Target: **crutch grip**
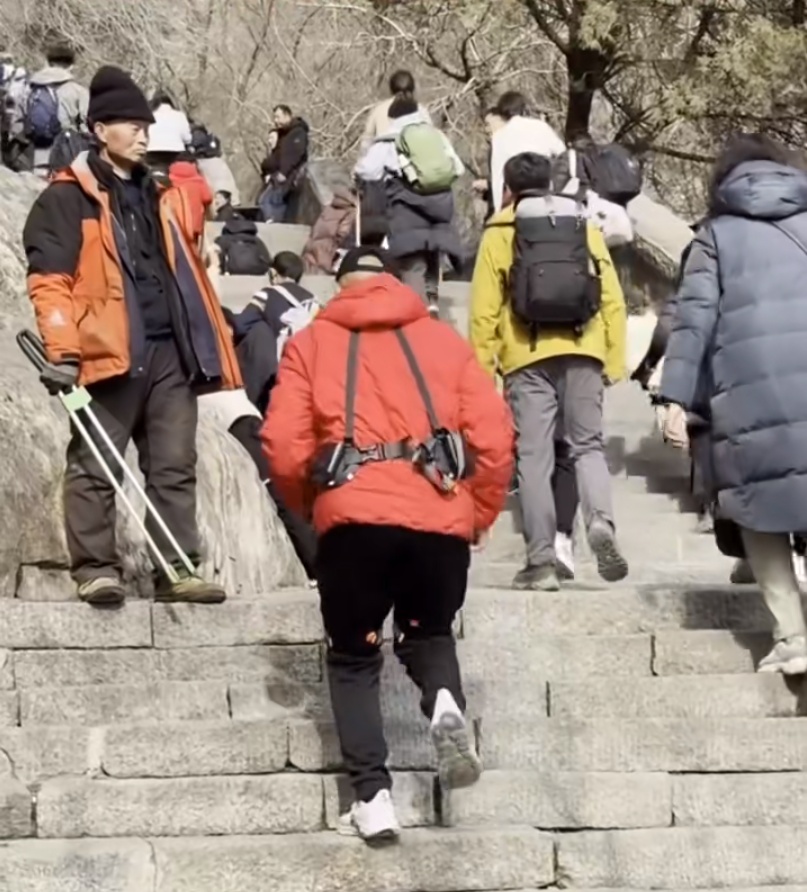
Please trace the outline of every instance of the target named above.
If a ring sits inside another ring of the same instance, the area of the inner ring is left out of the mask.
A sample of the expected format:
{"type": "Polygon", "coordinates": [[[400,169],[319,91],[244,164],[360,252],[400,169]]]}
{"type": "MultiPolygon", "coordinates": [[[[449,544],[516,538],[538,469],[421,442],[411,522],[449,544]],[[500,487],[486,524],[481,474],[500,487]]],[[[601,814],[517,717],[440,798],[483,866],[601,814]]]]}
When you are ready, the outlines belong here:
{"type": "Polygon", "coordinates": [[[17,332],[16,339],[18,345],[25,356],[30,361],[37,371],[41,373],[48,363],[48,360],[44,345],[40,338],[34,333],[27,329],[17,332]]]}

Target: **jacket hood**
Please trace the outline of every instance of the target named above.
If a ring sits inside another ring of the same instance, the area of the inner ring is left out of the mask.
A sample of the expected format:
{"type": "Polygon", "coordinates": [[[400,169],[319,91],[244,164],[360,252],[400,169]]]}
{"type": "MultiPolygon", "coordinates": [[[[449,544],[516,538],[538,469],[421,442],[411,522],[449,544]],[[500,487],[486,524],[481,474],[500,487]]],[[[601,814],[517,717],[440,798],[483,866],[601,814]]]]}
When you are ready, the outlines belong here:
{"type": "Polygon", "coordinates": [[[258,230],[255,222],[240,218],[233,218],[225,223],[222,230],[223,234],[234,235],[257,235],[258,230]]]}
{"type": "Polygon", "coordinates": [[[50,66],[42,69],[31,76],[30,80],[30,84],[35,86],[54,85],[59,85],[74,80],[73,72],[69,69],[56,66],[50,66]]]}
{"type": "Polygon", "coordinates": [[[344,209],[352,207],[357,203],[353,193],[348,188],[336,186],[333,191],[332,206],[338,209],[344,209]]]}
{"type": "Polygon", "coordinates": [[[421,110],[419,110],[408,115],[397,118],[393,118],[389,119],[389,130],[385,133],[377,138],[383,141],[399,134],[409,125],[421,123],[427,123],[426,119],[421,110]]]}
{"type": "Polygon", "coordinates": [[[188,181],[205,180],[195,163],[191,161],[176,161],[171,164],[170,172],[171,178],[183,181],[188,181]]]}
{"type": "Polygon", "coordinates": [[[418,294],[391,275],[384,273],[354,284],[340,291],[317,316],[314,324],[321,319],[351,330],[392,329],[404,326],[422,318],[428,318],[428,312],[424,303],[418,294]]]}
{"type": "Polygon", "coordinates": [[[732,169],[713,191],[710,204],[711,215],[724,214],[771,220],[781,219],[807,211],[807,172],[773,162],[757,160],[743,163],[732,169]]]}

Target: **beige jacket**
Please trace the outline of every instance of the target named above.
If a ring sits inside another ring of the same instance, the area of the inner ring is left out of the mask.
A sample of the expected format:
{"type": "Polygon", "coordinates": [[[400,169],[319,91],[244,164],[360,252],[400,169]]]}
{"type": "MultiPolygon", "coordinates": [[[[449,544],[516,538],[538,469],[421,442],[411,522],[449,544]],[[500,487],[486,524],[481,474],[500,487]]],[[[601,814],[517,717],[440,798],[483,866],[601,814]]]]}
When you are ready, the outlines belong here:
{"type": "MultiPolygon", "coordinates": [[[[374,141],[379,137],[387,134],[391,128],[388,112],[394,99],[392,97],[377,104],[369,113],[360,145],[360,151],[362,156],[374,141]]],[[[433,123],[428,110],[425,106],[418,104],[419,111],[426,122],[433,123]]]]}

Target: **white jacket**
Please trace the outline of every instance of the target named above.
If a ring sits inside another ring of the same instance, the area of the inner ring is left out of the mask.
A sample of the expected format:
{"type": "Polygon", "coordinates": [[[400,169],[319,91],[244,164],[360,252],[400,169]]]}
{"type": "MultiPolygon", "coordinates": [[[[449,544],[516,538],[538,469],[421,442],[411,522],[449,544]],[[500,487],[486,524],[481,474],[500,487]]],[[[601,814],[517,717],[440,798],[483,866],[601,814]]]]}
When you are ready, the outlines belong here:
{"type": "Polygon", "coordinates": [[[155,125],[160,133],[161,138],[171,142],[171,136],[181,141],[182,145],[186,147],[190,146],[192,140],[190,124],[185,113],[173,108],[170,104],[164,103],[154,111],[155,125]]]}
{"type": "MultiPolygon", "coordinates": [[[[387,133],[375,139],[354,167],[354,176],[364,181],[378,181],[402,174],[402,163],[396,147],[396,138],[409,124],[431,123],[420,111],[410,115],[390,120],[390,128],[387,133]]],[[[441,132],[448,154],[452,159],[457,177],[464,175],[465,168],[447,136],[441,132]]]]}
{"type": "Polygon", "coordinates": [[[511,158],[526,152],[532,152],[551,158],[563,153],[566,149],[564,142],[548,123],[540,119],[515,116],[493,135],[491,146],[491,172],[490,179],[492,200],[496,213],[503,208],[504,179],[504,167],[511,158]]]}

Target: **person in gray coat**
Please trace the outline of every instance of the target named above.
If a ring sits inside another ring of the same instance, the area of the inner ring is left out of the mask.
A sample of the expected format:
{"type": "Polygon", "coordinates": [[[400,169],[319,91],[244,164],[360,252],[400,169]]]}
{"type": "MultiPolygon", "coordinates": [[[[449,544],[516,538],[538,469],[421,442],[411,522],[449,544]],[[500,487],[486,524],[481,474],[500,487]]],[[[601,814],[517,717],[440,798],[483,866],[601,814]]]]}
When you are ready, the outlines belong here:
{"type": "Polygon", "coordinates": [[[807,628],[791,558],[791,535],[807,530],[807,299],[807,174],[788,150],[763,135],[741,135],[730,142],[715,166],[707,223],[699,229],[683,273],[674,324],[666,353],[659,396],[666,404],[665,437],[678,446],[686,446],[686,412],[705,404],[709,409],[712,476],[720,517],[738,525],[746,556],[774,620],[774,649],[760,662],[759,671],[794,675],[807,673],[807,628]]]}

